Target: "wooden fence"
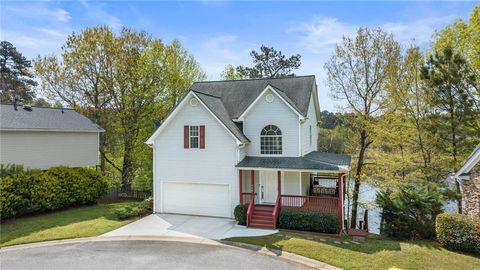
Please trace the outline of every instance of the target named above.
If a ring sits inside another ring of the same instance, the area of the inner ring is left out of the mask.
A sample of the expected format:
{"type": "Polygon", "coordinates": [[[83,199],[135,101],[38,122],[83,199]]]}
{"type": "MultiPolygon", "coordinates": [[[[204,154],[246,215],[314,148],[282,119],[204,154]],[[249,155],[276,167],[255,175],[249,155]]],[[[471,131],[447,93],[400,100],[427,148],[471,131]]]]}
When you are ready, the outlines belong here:
{"type": "Polygon", "coordinates": [[[98,201],[101,203],[109,203],[126,201],[130,201],[132,200],[137,201],[141,201],[147,198],[152,196],[152,193],[148,191],[141,191],[129,190],[122,192],[120,188],[114,187],[109,190],[107,194],[103,198],[98,201]]]}

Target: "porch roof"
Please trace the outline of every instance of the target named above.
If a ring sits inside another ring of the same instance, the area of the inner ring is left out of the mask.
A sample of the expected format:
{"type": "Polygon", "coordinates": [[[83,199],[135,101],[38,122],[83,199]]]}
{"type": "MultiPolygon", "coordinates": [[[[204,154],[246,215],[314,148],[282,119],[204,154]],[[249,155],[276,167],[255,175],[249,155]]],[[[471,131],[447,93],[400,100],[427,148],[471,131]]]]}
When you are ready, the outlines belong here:
{"type": "Polygon", "coordinates": [[[238,168],[262,168],[283,169],[306,170],[331,171],[348,171],[351,163],[351,155],[328,153],[314,151],[302,157],[269,157],[247,156],[235,166],[238,168]]]}

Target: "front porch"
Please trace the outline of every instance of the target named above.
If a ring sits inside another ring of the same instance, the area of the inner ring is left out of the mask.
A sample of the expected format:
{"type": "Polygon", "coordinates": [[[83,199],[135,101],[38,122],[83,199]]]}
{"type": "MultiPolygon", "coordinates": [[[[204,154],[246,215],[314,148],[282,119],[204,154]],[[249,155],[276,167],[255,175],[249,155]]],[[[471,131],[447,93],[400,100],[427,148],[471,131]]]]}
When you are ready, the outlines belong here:
{"type": "Polygon", "coordinates": [[[339,233],[343,228],[343,200],[345,192],[345,172],[340,172],[316,171],[311,169],[305,170],[295,170],[264,168],[238,169],[239,191],[239,203],[244,204],[247,208],[247,227],[251,227],[277,229],[277,222],[281,209],[289,209],[299,211],[305,211],[337,214],[340,222],[339,233]]]}

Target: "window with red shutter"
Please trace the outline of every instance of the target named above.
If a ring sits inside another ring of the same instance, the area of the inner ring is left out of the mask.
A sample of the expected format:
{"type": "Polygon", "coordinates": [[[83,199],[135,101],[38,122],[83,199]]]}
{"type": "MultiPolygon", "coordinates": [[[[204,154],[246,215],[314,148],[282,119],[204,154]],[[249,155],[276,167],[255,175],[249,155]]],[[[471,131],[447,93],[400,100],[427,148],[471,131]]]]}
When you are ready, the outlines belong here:
{"type": "Polygon", "coordinates": [[[205,147],[205,126],[200,126],[200,149],[204,149],[205,147]]]}

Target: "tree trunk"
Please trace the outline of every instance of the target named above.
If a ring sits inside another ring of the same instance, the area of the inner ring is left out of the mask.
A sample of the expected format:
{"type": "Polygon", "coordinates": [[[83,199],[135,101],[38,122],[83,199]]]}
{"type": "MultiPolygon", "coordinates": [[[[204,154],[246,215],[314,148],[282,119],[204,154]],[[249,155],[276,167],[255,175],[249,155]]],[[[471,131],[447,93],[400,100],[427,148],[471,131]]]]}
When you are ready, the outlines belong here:
{"type": "Polygon", "coordinates": [[[132,180],[133,176],[133,139],[130,133],[131,132],[126,131],[124,134],[124,152],[123,156],[122,175],[122,184],[121,188],[122,192],[124,192],[130,190],[132,180]]]}
{"type": "Polygon", "coordinates": [[[360,133],[360,150],[358,158],[357,166],[354,183],[354,188],[352,198],[352,203],[351,222],[350,226],[353,230],[356,228],[358,208],[358,202],[359,192],[361,181],[361,176],[363,168],[365,152],[367,147],[368,147],[369,143],[367,143],[367,133],[363,128],[360,133]]]}
{"type": "MultiPolygon", "coordinates": [[[[105,145],[105,135],[104,133],[100,133],[99,136],[99,151],[100,153],[104,153],[105,145]]],[[[100,167],[102,175],[105,175],[106,169],[106,161],[104,155],[100,154],[100,167]]]]}

